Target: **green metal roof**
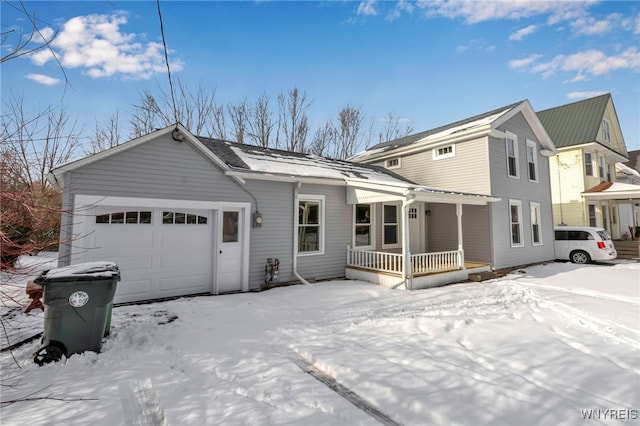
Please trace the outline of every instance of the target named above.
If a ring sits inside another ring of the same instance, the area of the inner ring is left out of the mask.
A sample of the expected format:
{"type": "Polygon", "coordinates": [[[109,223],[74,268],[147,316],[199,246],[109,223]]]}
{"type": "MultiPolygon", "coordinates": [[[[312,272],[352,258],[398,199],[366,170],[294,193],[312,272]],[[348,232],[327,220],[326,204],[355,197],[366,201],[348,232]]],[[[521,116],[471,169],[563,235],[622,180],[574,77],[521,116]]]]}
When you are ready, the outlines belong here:
{"type": "Polygon", "coordinates": [[[587,143],[596,142],[597,135],[608,103],[611,98],[611,94],[605,94],[600,96],[553,108],[537,112],[538,117],[557,148],[579,145],[587,143]]]}

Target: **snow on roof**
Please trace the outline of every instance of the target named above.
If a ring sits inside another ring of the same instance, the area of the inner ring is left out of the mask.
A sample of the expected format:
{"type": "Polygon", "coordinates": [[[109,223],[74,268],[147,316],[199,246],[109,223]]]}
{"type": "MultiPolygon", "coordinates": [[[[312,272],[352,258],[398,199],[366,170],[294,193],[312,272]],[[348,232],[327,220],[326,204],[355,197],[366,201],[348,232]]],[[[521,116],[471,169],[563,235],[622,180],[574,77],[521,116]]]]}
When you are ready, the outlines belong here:
{"type": "Polygon", "coordinates": [[[243,162],[254,172],[300,177],[335,179],[342,180],[364,180],[374,183],[399,185],[409,186],[411,183],[380,168],[357,164],[346,161],[330,159],[310,154],[303,154],[284,151],[263,149],[255,146],[229,144],[232,150],[239,158],[243,162]]]}
{"type": "Polygon", "coordinates": [[[620,163],[616,163],[615,166],[618,171],[625,174],[634,176],[640,178],[640,172],[624,164],[620,163]]]}
{"type": "Polygon", "coordinates": [[[472,128],[481,127],[487,125],[491,123],[502,115],[510,110],[512,108],[509,108],[498,112],[492,115],[470,122],[462,124],[458,126],[451,127],[442,131],[430,134],[423,138],[415,142],[417,143],[437,139],[457,133],[472,129],[472,128]]]}

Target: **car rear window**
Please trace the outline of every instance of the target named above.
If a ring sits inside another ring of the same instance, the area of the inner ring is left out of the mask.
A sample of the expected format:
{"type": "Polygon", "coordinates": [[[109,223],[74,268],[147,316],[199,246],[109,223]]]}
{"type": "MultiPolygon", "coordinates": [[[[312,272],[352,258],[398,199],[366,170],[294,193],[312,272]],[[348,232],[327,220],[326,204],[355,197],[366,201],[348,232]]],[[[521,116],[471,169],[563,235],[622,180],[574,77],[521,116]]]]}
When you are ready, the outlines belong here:
{"type": "Polygon", "coordinates": [[[597,231],[597,233],[600,237],[601,239],[605,241],[607,240],[611,240],[611,237],[604,231],[597,231]]]}
{"type": "Polygon", "coordinates": [[[563,231],[555,231],[555,240],[594,240],[593,235],[587,231],[561,230],[563,231]]]}

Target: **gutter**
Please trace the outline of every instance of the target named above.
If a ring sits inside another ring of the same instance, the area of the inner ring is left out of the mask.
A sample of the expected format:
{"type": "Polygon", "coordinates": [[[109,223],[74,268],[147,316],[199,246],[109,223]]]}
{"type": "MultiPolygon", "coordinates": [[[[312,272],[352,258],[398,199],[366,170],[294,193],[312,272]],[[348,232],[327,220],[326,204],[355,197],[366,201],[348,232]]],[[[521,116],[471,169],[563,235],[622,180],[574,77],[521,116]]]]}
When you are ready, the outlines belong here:
{"type": "Polygon", "coordinates": [[[293,219],[294,217],[293,248],[292,271],[295,277],[297,277],[302,283],[306,285],[310,285],[310,283],[306,280],[298,273],[297,268],[298,242],[298,234],[295,223],[296,223],[295,219],[298,212],[298,207],[297,202],[299,189],[302,184],[299,180],[294,188],[293,212],[294,214],[293,219]]]}

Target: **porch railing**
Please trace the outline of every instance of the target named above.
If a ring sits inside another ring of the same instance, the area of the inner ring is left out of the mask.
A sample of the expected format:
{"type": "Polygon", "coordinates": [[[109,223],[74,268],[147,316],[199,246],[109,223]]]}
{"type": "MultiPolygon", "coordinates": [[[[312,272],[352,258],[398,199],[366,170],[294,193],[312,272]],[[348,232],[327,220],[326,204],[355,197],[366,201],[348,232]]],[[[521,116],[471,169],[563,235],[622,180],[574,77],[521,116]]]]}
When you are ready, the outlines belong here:
{"type": "MultiPolygon", "coordinates": [[[[394,274],[402,275],[403,269],[403,259],[401,254],[353,249],[349,247],[347,250],[347,266],[355,267],[369,270],[394,274]]],[[[427,273],[432,273],[462,269],[462,260],[463,258],[461,250],[414,254],[410,256],[411,275],[427,273]]]]}

